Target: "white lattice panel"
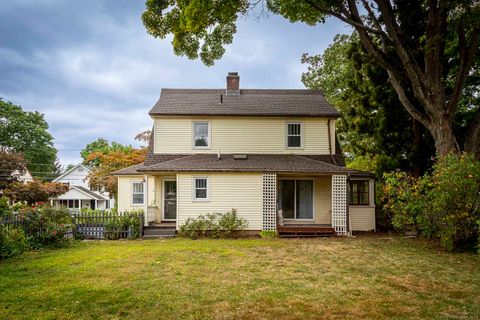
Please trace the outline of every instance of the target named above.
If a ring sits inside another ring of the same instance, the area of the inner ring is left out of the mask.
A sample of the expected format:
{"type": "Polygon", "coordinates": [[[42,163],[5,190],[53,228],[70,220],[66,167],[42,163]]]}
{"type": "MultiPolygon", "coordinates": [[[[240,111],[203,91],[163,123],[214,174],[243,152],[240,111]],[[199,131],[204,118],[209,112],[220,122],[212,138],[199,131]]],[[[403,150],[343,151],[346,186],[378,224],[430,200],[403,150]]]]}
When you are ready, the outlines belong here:
{"type": "Polygon", "coordinates": [[[276,230],[276,208],[277,206],[276,173],[263,173],[263,230],[276,230]]]}
{"type": "Polygon", "coordinates": [[[332,226],[335,230],[337,234],[343,235],[347,234],[347,175],[332,175],[332,226]]]}

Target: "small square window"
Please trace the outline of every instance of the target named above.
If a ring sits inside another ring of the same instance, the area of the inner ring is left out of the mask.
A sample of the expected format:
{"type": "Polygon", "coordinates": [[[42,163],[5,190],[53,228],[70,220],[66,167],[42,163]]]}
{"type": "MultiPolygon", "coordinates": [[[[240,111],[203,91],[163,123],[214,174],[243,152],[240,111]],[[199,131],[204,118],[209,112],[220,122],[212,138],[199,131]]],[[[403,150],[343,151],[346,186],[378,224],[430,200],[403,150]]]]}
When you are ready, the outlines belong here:
{"type": "Polygon", "coordinates": [[[202,178],[194,178],[194,200],[207,200],[208,198],[208,178],[204,177],[200,177],[202,178]]]}
{"type": "Polygon", "coordinates": [[[369,205],[369,181],[367,180],[351,180],[350,183],[350,204],[353,205],[369,205]]]}
{"type": "Polygon", "coordinates": [[[300,123],[288,123],[287,126],[287,147],[290,148],[301,148],[302,146],[302,124],[300,123]]]}

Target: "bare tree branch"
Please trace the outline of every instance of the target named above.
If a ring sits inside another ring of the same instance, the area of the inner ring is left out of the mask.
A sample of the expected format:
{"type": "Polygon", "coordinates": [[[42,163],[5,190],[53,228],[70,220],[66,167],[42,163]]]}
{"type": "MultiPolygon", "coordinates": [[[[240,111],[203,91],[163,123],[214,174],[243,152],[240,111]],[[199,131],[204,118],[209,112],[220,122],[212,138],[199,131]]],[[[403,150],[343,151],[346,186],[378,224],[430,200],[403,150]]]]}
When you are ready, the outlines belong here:
{"type": "Polygon", "coordinates": [[[425,92],[431,95],[426,84],[425,77],[422,70],[419,66],[412,54],[408,49],[399,27],[394,16],[393,9],[389,0],[375,0],[383,17],[386,29],[392,40],[395,46],[396,51],[408,75],[409,80],[412,82],[412,87],[417,98],[424,104],[427,109],[430,105],[429,97],[425,96],[425,92]]]}
{"type": "Polygon", "coordinates": [[[471,43],[469,47],[467,48],[465,32],[464,27],[463,29],[463,22],[458,31],[459,36],[460,64],[453,91],[447,105],[447,109],[449,114],[453,114],[456,108],[467,79],[470,69],[473,63],[478,50],[480,38],[480,28],[475,28],[472,33],[473,38],[471,43]]]}

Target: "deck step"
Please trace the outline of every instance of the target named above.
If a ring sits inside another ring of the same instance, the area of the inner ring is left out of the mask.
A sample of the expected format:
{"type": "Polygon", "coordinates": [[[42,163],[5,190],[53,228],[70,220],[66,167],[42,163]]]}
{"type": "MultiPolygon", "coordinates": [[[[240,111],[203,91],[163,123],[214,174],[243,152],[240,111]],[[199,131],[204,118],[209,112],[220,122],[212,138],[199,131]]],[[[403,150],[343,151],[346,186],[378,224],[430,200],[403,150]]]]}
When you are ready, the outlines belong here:
{"type": "Polygon", "coordinates": [[[328,237],[335,236],[335,232],[334,228],[330,227],[310,226],[297,226],[293,225],[287,226],[277,226],[277,230],[281,238],[282,237],[328,237]]]}

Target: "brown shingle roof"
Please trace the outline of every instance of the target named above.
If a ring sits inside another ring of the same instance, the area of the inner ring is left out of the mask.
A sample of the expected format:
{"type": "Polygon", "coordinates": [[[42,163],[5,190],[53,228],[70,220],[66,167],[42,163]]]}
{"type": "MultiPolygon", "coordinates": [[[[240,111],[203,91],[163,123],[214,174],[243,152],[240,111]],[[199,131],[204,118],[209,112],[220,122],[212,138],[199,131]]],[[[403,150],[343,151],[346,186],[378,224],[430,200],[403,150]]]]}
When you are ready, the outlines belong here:
{"type": "Polygon", "coordinates": [[[115,175],[135,175],[142,174],[136,170],[144,166],[144,163],[139,163],[141,164],[138,164],[131,166],[115,171],[110,174],[115,175]]]}
{"type": "Polygon", "coordinates": [[[352,173],[356,171],[350,169],[313,159],[306,156],[297,155],[263,154],[248,154],[246,160],[235,160],[232,154],[222,154],[219,161],[216,154],[194,154],[192,155],[178,155],[177,159],[162,162],[138,168],[138,172],[155,171],[205,171],[220,172],[224,171],[235,172],[262,172],[266,171],[277,172],[327,173],[331,174],[336,173],[352,173]]]}
{"type": "Polygon", "coordinates": [[[149,114],[153,116],[158,115],[188,115],[247,116],[307,116],[339,117],[340,113],[327,102],[320,90],[283,90],[261,89],[244,89],[240,90],[240,95],[236,96],[229,96],[225,95],[225,89],[162,89],[160,99],[150,111],[149,114]],[[221,103],[221,95],[223,95],[223,102],[221,103]]]}

